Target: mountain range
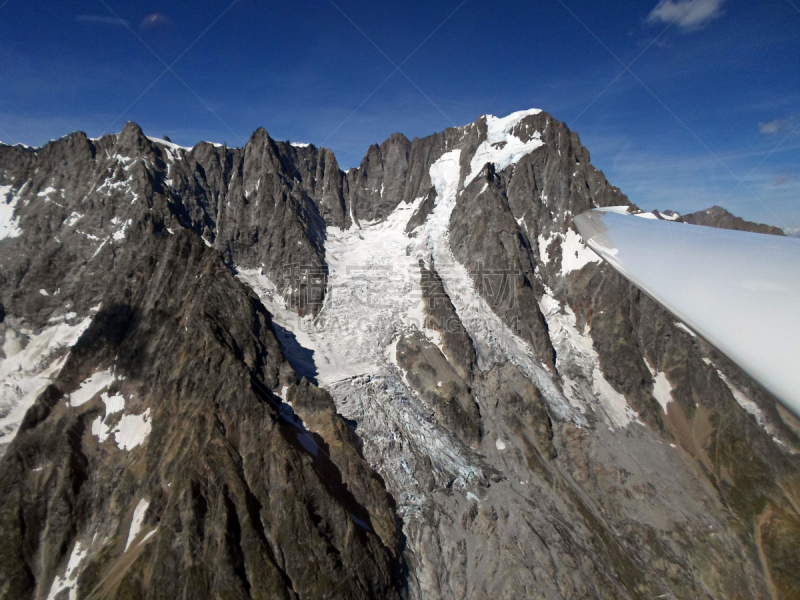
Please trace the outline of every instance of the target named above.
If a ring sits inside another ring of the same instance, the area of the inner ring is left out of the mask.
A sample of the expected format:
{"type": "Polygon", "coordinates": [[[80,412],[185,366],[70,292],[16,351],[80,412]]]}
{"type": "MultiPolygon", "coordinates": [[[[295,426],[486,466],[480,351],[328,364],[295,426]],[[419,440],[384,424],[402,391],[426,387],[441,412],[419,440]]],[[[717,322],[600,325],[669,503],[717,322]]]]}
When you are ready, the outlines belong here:
{"type": "MultiPolygon", "coordinates": [[[[97,140],[76,132],[37,149],[0,144],[0,596],[11,599],[211,598],[800,598],[800,422],[729,360],[603,262],[581,242],[571,218],[594,207],[625,206],[640,216],[780,235],[778,229],[743,221],[718,207],[685,216],[670,211],[643,213],[595,167],[576,133],[541,110],[529,110],[498,118],[487,114],[471,124],[410,141],[400,133],[368,149],[359,167],[343,172],[330,149],[274,140],[260,128],[241,149],[203,142],[189,149],[147,136],[135,123],[97,140]]],[[[653,269],[671,269],[668,256],[653,269]]]]}

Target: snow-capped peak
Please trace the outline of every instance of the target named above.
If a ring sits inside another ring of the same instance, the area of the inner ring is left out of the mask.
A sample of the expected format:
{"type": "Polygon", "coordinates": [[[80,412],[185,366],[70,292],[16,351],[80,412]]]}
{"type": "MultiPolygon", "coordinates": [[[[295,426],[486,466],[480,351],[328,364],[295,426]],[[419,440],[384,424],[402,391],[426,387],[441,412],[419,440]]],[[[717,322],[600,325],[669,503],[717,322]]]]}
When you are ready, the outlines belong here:
{"type": "Polygon", "coordinates": [[[540,113],[540,109],[532,109],[524,111],[519,111],[502,118],[491,115],[486,115],[487,129],[487,138],[477,149],[470,163],[470,174],[465,178],[464,188],[478,175],[485,164],[492,162],[495,166],[496,170],[500,171],[517,162],[525,155],[543,145],[540,132],[534,131],[526,142],[511,133],[514,127],[523,119],[528,116],[540,113]]]}
{"type": "Polygon", "coordinates": [[[187,151],[187,152],[193,149],[189,147],[184,147],[167,140],[146,136],[150,141],[164,146],[174,151],[181,150],[187,151]]]}
{"type": "Polygon", "coordinates": [[[484,115],[487,123],[487,136],[490,143],[496,143],[503,140],[505,136],[525,117],[542,113],[541,109],[529,109],[515,112],[503,117],[497,117],[493,115],[484,115]]]}

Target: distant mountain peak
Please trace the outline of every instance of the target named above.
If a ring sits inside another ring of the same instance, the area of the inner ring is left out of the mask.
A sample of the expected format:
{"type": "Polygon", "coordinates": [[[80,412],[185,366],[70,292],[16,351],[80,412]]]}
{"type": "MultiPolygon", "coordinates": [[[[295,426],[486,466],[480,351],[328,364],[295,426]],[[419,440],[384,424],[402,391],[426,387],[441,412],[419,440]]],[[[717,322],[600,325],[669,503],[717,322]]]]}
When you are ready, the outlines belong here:
{"type": "Polygon", "coordinates": [[[783,236],[786,235],[784,231],[777,227],[769,225],[747,221],[734,215],[724,208],[716,205],[707,209],[688,214],[681,215],[678,220],[685,223],[699,225],[758,233],[783,236]]]}

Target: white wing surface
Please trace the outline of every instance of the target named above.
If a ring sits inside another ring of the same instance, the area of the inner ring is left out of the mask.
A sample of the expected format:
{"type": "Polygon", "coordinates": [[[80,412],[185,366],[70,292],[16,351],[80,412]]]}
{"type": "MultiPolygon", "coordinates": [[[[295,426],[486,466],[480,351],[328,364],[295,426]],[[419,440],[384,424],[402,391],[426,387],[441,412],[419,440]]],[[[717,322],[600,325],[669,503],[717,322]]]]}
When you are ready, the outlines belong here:
{"type": "Polygon", "coordinates": [[[800,417],[800,239],[706,227],[637,217],[626,213],[624,207],[588,211],[574,218],[575,225],[588,246],[629,280],[661,304],[685,324],[725,354],[800,417]]]}

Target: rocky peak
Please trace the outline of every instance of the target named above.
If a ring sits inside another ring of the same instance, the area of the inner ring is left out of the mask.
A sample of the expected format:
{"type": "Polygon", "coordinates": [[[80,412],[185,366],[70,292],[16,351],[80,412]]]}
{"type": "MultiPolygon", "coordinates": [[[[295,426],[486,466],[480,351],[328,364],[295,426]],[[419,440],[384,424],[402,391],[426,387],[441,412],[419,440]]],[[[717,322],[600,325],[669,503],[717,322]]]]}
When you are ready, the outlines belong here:
{"type": "Polygon", "coordinates": [[[152,152],[153,148],[153,144],[146,136],[138,124],[128,121],[116,137],[117,149],[122,155],[130,157],[135,157],[141,152],[152,152]]]}

